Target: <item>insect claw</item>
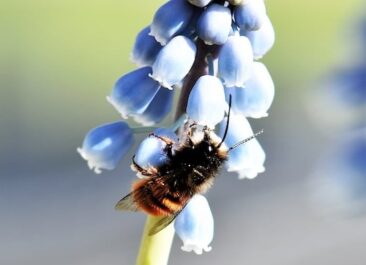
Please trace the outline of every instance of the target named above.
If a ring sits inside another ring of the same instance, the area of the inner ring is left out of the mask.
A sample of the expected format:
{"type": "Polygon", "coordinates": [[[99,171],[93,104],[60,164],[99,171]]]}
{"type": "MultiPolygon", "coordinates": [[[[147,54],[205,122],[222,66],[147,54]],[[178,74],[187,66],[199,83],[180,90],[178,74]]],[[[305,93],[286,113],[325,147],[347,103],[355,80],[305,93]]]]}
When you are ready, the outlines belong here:
{"type": "Polygon", "coordinates": [[[149,134],[149,136],[152,136],[157,138],[161,140],[166,143],[166,144],[170,146],[173,145],[174,142],[170,139],[167,137],[156,135],[156,134],[152,132],[152,133],[149,134]]]}

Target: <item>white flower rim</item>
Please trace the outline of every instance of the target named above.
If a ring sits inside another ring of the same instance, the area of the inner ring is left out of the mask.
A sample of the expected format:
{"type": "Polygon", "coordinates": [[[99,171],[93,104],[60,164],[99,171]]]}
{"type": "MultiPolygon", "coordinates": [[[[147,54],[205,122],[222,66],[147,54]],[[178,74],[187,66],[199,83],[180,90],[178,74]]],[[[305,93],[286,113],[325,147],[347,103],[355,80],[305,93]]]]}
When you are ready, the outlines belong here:
{"type": "Polygon", "coordinates": [[[80,154],[83,159],[87,161],[87,164],[90,170],[94,171],[96,174],[100,174],[102,173],[101,168],[97,161],[95,161],[89,157],[88,156],[86,152],[81,148],[77,148],[77,152],[80,154]]]}
{"type": "Polygon", "coordinates": [[[196,255],[202,255],[203,253],[203,251],[208,252],[210,252],[212,249],[212,247],[207,245],[203,246],[198,244],[196,244],[192,242],[187,240],[181,248],[183,251],[190,252],[194,251],[196,255]]]}

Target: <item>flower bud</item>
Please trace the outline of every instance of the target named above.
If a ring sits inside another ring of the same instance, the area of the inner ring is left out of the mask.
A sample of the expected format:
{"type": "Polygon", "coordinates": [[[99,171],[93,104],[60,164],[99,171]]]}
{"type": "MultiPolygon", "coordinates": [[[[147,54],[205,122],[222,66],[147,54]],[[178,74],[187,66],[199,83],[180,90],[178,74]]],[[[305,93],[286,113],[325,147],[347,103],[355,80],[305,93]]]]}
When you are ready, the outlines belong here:
{"type": "MultiPolygon", "coordinates": [[[[265,153],[256,138],[238,146],[230,151],[228,159],[226,163],[227,170],[230,172],[234,172],[238,173],[240,179],[245,178],[252,179],[256,177],[260,173],[264,172],[265,169],[263,165],[265,160],[265,153]]],[[[253,132],[248,121],[244,116],[233,113],[231,113],[230,119],[230,123],[225,141],[226,145],[230,148],[241,141],[253,135],[253,132]]],[[[226,117],[220,125],[220,136],[223,136],[226,126],[226,117]]]]}
{"type": "Polygon", "coordinates": [[[148,76],[151,74],[151,67],[143,67],[145,68],[140,68],[124,75],[117,81],[113,89],[111,95],[107,99],[116,109],[121,115],[125,118],[130,115],[143,113],[147,108],[160,88],[160,84],[148,76]]]}
{"type": "Polygon", "coordinates": [[[218,61],[218,76],[223,80],[225,87],[243,87],[245,83],[249,78],[251,74],[253,62],[253,53],[251,45],[249,41],[246,37],[240,36],[230,36],[227,42],[223,45],[219,54],[218,61]]]}
{"type": "Polygon", "coordinates": [[[157,55],[161,49],[162,47],[155,39],[153,36],[149,35],[150,31],[150,26],[146,27],[141,31],[139,33],[136,38],[135,42],[131,56],[131,60],[136,64],[140,66],[151,66],[154,62],[157,55]]]}
{"type": "Polygon", "coordinates": [[[212,214],[208,203],[206,198],[199,194],[195,194],[182,211],[177,217],[174,225],[176,232],[183,242],[182,250],[188,252],[193,251],[199,255],[203,253],[203,251],[209,252],[212,249],[209,245],[212,241],[214,233],[214,222],[212,214]]]}
{"type": "Polygon", "coordinates": [[[271,22],[268,16],[265,16],[263,23],[260,29],[256,31],[249,31],[241,30],[241,35],[245,36],[249,39],[253,49],[254,58],[257,59],[261,59],[272,47],[274,43],[275,39],[275,33],[271,22]]]}
{"type": "Polygon", "coordinates": [[[152,67],[153,71],[151,77],[157,81],[163,86],[172,90],[172,86],[181,82],[188,73],[192,66],[194,62],[196,53],[196,47],[193,41],[186,37],[182,36],[177,36],[172,39],[159,53],[152,67]]]}
{"type": "Polygon", "coordinates": [[[212,128],[224,118],[225,112],[227,109],[227,105],[225,99],[225,95],[223,86],[220,80],[216,77],[208,75],[206,75],[199,78],[193,87],[188,99],[187,109],[186,111],[189,117],[193,120],[200,125],[206,125],[212,128]]]}
{"type": "Polygon", "coordinates": [[[266,10],[265,5],[263,0],[250,0],[242,5],[238,5],[236,8],[235,6],[234,15],[234,19],[236,23],[240,28],[248,31],[252,31],[257,30],[261,27],[266,16],[266,10]]]}
{"type": "Polygon", "coordinates": [[[232,95],[232,109],[234,113],[242,114],[246,117],[255,118],[260,118],[269,116],[267,112],[271,105],[273,101],[274,95],[274,84],[270,75],[265,65],[259,62],[254,62],[253,67],[253,72],[250,78],[246,83],[244,88],[238,88],[234,87],[230,88],[225,88],[225,92],[227,96],[232,95]]]}
{"type": "MultiPolygon", "coordinates": [[[[166,147],[166,143],[162,140],[152,135],[143,140],[140,144],[135,154],[134,161],[141,167],[146,168],[153,167],[157,167],[165,163],[169,160],[166,147]]],[[[157,128],[153,133],[158,136],[165,137],[170,139],[174,142],[178,141],[176,134],[172,130],[165,128],[157,128]]],[[[140,175],[137,171],[137,177],[145,177],[140,175]]]]}
{"type": "Polygon", "coordinates": [[[232,16],[229,8],[222,5],[216,4],[212,4],[202,13],[198,21],[197,26],[197,31],[198,35],[206,44],[211,45],[215,44],[220,45],[224,44],[227,40],[231,29],[232,16]]]}
{"type": "Polygon", "coordinates": [[[172,108],[174,96],[174,91],[168,89],[163,87],[161,87],[158,92],[150,103],[146,110],[141,114],[133,115],[134,120],[144,126],[151,126],[160,122],[169,114],[172,108]]]}
{"type": "Polygon", "coordinates": [[[110,170],[114,169],[123,156],[127,153],[133,142],[133,136],[132,132],[126,123],[121,121],[103,125],[102,125],[89,131],[85,137],[83,143],[82,148],[78,148],[77,150],[80,154],[88,163],[89,168],[99,174],[101,173],[101,169],[106,169],[110,170]]]}
{"type": "Polygon", "coordinates": [[[166,45],[170,39],[177,35],[181,33],[189,23],[195,12],[195,8],[187,3],[185,0],[174,0],[166,3],[158,9],[154,16],[153,21],[151,25],[151,30],[150,34],[155,37],[156,40],[163,45],[166,45]]]}

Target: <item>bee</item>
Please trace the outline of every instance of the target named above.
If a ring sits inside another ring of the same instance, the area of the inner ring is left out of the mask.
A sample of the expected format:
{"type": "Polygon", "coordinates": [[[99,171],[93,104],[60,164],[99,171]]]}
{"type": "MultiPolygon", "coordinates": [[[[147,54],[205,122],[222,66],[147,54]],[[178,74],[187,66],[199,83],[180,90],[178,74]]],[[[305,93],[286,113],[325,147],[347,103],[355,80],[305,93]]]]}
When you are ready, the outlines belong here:
{"type": "Polygon", "coordinates": [[[212,130],[207,127],[200,126],[188,121],[183,127],[181,135],[181,139],[176,142],[167,137],[150,134],[152,136],[158,138],[166,143],[167,162],[157,167],[144,168],[138,165],[133,158],[131,168],[144,177],[132,185],[132,191],[118,202],[115,207],[118,210],[141,211],[154,216],[163,217],[149,230],[149,235],[154,235],[170,224],[181,212],[192,197],[196,194],[204,194],[212,185],[215,177],[224,163],[228,158],[228,153],[233,149],[240,145],[252,139],[262,132],[262,131],[240,142],[229,148],[223,143],[228,132],[230,112],[230,106],[229,108],[226,127],[222,139],[215,134],[212,130]]]}

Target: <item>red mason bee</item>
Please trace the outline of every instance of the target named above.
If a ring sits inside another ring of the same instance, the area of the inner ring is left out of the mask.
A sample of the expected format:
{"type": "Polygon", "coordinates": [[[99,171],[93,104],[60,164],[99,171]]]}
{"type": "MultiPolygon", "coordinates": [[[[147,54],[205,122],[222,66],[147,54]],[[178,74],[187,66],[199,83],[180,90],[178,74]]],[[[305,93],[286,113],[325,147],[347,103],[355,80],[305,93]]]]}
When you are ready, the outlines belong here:
{"type": "Polygon", "coordinates": [[[232,147],[228,148],[223,144],[228,131],[230,111],[230,107],[229,110],[225,132],[221,140],[210,128],[199,126],[191,122],[186,122],[181,133],[181,139],[175,142],[169,138],[151,134],[153,136],[158,138],[166,143],[166,150],[168,161],[161,166],[155,167],[144,168],[138,165],[133,158],[132,168],[145,178],[138,181],[133,184],[131,193],[124,197],[116,204],[115,209],[120,210],[141,211],[154,216],[159,216],[163,218],[148,232],[152,235],[160,231],[171,223],[184,208],[194,194],[205,193],[211,186],[215,177],[222,166],[227,159],[229,151],[238,146],[256,137],[260,132],[236,144],[232,147]]]}

